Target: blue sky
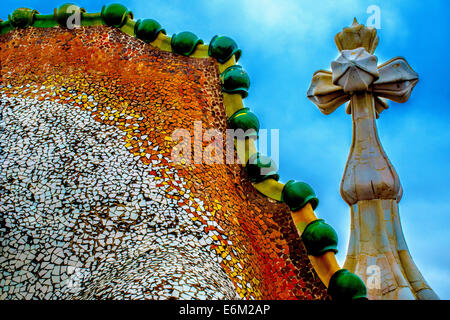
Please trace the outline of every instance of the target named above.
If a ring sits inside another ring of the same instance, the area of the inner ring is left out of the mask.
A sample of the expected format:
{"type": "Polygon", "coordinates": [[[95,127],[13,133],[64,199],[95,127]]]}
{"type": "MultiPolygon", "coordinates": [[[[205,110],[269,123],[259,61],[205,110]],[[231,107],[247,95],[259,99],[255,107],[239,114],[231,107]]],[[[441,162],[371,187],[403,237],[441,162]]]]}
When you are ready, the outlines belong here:
{"type": "MultiPolygon", "coordinates": [[[[450,18],[450,2],[443,0],[377,0],[239,0],[170,0],[121,0],[133,12],[136,18],[153,18],[160,22],[169,35],[183,31],[192,31],[207,43],[216,34],[230,36],[237,41],[243,53],[240,61],[250,76],[252,82],[249,96],[244,103],[258,115],[263,128],[280,128],[280,151],[279,172],[283,182],[292,179],[306,181],[314,187],[321,201],[317,214],[337,229],[340,239],[338,259],[342,266],[348,243],[350,219],[349,208],[339,195],[339,187],[351,143],[352,129],[351,117],[346,114],[343,106],[329,116],[324,115],[305,97],[313,73],[319,69],[328,69],[338,53],[334,43],[334,35],[356,18],[364,24],[370,16],[366,11],[371,4],[381,8],[380,44],[375,52],[381,63],[396,56],[404,56],[415,71],[419,73],[420,80],[406,104],[390,103],[391,108],[383,112],[377,123],[381,141],[400,177],[405,192],[400,205],[400,214],[404,232],[412,256],[425,278],[441,298],[450,300],[450,233],[449,229],[450,199],[450,172],[448,162],[450,154],[450,94],[443,75],[450,73],[450,66],[446,59],[450,52],[450,18]]],[[[19,6],[33,8],[43,13],[50,13],[64,1],[3,0],[0,5],[0,18],[7,21],[7,15],[19,6]]],[[[73,1],[90,12],[98,12],[107,1],[80,1],[73,1]]]]}

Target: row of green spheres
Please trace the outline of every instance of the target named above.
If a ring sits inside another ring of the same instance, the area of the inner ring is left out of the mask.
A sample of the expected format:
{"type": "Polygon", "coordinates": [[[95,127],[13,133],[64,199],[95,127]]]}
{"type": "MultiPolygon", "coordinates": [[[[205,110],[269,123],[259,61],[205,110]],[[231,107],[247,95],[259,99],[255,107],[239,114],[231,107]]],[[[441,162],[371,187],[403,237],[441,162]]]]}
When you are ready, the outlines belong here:
{"type": "MultiPolygon", "coordinates": [[[[225,36],[214,36],[209,46],[209,55],[217,59],[220,63],[224,63],[234,55],[237,62],[241,55],[241,51],[234,40],[225,36]]],[[[129,19],[133,19],[133,13],[122,4],[114,3],[115,4],[104,5],[101,10],[101,16],[106,25],[113,27],[119,28],[126,24],[129,19]]],[[[190,55],[195,50],[196,46],[204,42],[191,32],[182,32],[172,37],[173,52],[184,55],[190,55]]],[[[154,41],[160,32],[166,34],[166,32],[157,21],[150,19],[143,19],[136,22],[134,31],[138,38],[148,43],[154,41]]],[[[16,28],[24,28],[32,26],[39,11],[27,8],[19,8],[7,17],[11,25],[16,28]]],[[[61,26],[65,27],[70,16],[77,12],[84,14],[86,10],[72,3],[66,3],[54,9],[54,18],[61,26]]]]}
{"type": "MultiPolygon", "coordinates": [[[[241,51],[234,40],[225,36],[214,36],[209,45],[208,54],[218,60],[219,63],[224,63],[234,56],[237,63],[241,55],[241,51]]],[[[103,6],[101,10],[101,17],[105,24],[109,26],[119,28],[126,24],[129,19],[133,19],[133,13],[121,4],[112,4],[103,6]]],[[[173,52],[187,56],[191,55],[199,44],[204,42],[191,32],[181,32],[172,36],[171,43],[173,52]]],[[[135,36],[147,43],[154,41],[160,32],[166,35],[166,32],[157,21],[150,19],[143,19],[136,22],[134,28],[135,36]]],[[[7,17],[11,25],[16,28],[25,28],[33,25],[39,11],[26,8],[19,8],[7,17]]],[[[240,76],[238,72],[232,68],[225,73],[225,82],[230,84],[225,84],[225,90],[234,90],[234,79],[239,82],[239,93],[246,97],[250,82],[248,76],[243,71],[239,72],[245,76],[240,76]]],[[[82,15],[86,13],[85,9],[71,3],[66,3],[54,9],[53,17],[61,26],[66,27],[69,18],[76,12],[82,15]]]]}

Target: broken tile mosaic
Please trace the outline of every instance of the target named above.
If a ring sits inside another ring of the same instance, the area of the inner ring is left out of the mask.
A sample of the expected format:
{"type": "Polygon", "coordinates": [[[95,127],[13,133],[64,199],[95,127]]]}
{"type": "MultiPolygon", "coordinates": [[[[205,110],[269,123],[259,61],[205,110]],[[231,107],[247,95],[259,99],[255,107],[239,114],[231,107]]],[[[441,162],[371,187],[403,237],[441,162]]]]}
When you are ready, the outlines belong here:
{"type": "Polygon", "coordinates": [[[0,93],[0,299],[327,299],[326,289],[313,270],[290,216],[289,208],[258,193],[253,187],[241,165],[174,164],[169,157],[174,144],[170,137],[173,129],[182,128],[192,131],[194,120],[225,132],[227,127],[217,63],[213,58],[193,58],[162,51],[111,27],[98,26],[69,30],[58,28],[38,28],[16,29],[0,37],[0,56],[2,76],[0,93]]]}

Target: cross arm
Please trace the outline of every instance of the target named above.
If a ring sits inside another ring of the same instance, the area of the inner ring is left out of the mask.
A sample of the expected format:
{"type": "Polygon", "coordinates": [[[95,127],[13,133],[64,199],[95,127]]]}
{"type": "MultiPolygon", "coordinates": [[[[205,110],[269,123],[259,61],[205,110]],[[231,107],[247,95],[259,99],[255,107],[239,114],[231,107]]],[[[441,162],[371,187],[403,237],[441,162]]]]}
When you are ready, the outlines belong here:
{"type": "MultiPolygon", "coordinates": [[[[361,56],[362,58],[350,63],[344,59],[338,59],[337,62],[332,64],[333,71],[320,70],[314,73],[310,86],[307,93],[307,97],[318,107],[321,112],[327,115],[332,113],[341,105],[349,100],[354,89],[366,91],[373,93],[376,117],[378,118],[380,113],[388,107],[387,99],[400,103],[406,102],[409,98],[413,89],[418,81],[418,75],[410,66],[404,58],[398,57],[390,60],[379,66],[373,65],[374,61],[371,61],[372,66],[366,65],[365,61],[369,61],[370,56],[361,55],[362,48],[344,51],[344,54],[351,57],[356,57],[361,56]],[[340,86],[341,83],[344,87],[340,86]]],[[[351,107],[348,103],[346,110],[347,114],[351,114],[351,107]]]]}
{"type": "Polygon", "coordinates": [[[402,103],[408,100],[413,89],[417,83],[419,78],[417,73],[412,69],[405,59],[401,57],[396,57],[379,66],[379,72],[380,76],[378,80],[373,83],[373,91],[374,95],[388,99],[397,102],[402,103]]]}
{"type": "Polygon", "coordinates": [[[307,97],[318,107],[321,112],[327,115],[332,113],[340,106],[346,102],[350,100],[350,95],[343,91],[342,87],[333,84],[332,78],[333,76],[332,72],[324,70],[320,70],[314,73],[313,78],[307,93],[307,97]]]}

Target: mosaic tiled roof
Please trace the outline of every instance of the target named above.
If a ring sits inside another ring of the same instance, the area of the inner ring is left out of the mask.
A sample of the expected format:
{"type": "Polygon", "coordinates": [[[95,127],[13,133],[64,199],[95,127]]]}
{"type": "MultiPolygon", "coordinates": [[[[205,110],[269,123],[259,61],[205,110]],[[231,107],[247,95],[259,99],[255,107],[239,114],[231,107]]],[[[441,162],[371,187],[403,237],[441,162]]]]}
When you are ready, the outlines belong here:
{"type": "MultiPolygon", "coordinates": [[[[182,32],[169,37],[159,23],[150,19],[133,21],[133,13],[120,4],[104,6],[100,13],[89,14],[83,9],[66,3],[47,16],[30,9],[17,9],[0,26],[1,97],[0,158],[0,229],[2,278],[0,282],[0,297],[6,299],[104,298],[163,299],[175,298],[316,299],[327,299],[326,285],[334,298],[362,298],[365,289],[352,274],[340,269],[335,261],[336,241],[332,228],[316,218],[313,210],[319,204],[313,190],[306,184],[292,181],[286,184],[279,183],[274,163],[272,173],[261,176],[258,169],[263,165],[253,143],[258,134],[247,137],[248,151],[240,157],[244,164],[184,164],[171,162],[170,155],[175,143],[170,136],[176,127],[191,131],[198,121],[224,132],[228,127],[259,130],[258,118],[242,104],[250,85],[249,76],[236,63],[242,52],[229,37],[214,37],[207,46],[191,32],[182,32]],[[68,8],[81,13],[80,27],[67,28],[68,8]]],[[[195,148],[205,149],[208,145],[200,143],[195,148]]]]}

